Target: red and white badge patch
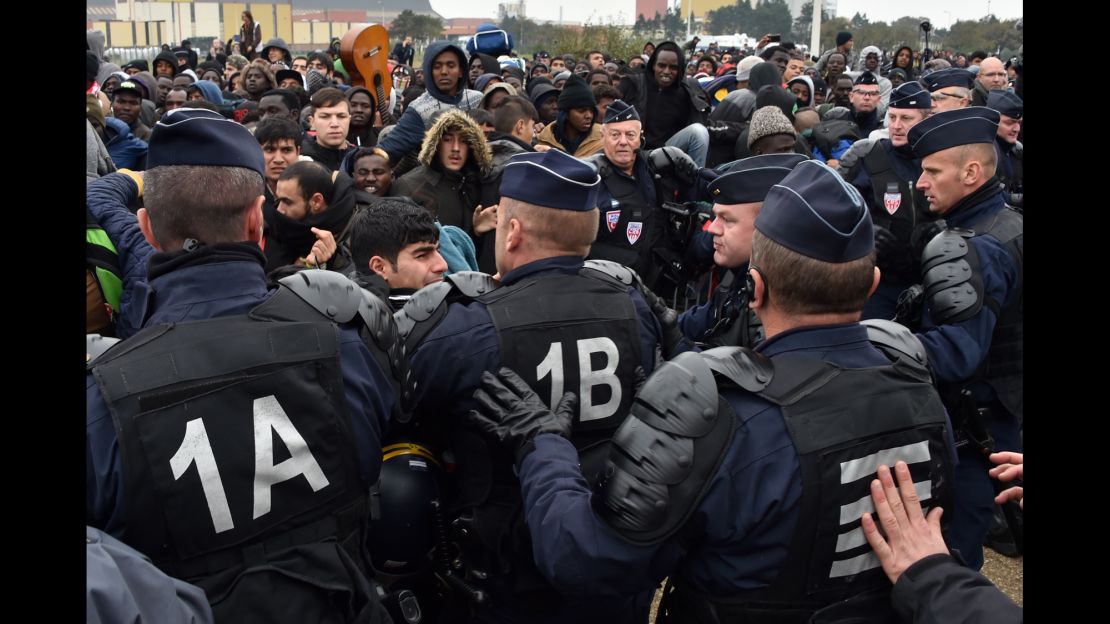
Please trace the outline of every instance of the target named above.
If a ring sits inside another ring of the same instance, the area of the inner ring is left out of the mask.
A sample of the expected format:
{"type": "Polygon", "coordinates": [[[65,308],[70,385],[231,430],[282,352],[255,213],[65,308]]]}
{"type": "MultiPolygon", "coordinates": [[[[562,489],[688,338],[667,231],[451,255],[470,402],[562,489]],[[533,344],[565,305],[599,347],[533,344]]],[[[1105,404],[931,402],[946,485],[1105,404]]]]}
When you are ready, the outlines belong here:
{"type": "Polygon", "coordinates": [[[901,193],[884,193],[884,205],[889,214],[893,215],[899,208],[902,200],[902,197],[901,193]]]}
{"type": "Polygon", "coordinates": [[[613,232],[618,224],[620,217],[620,209],[615,211],[606,211],[606,222],[609,232],[613,232]]]}
{"type": "Polygon", "coordinates": [[[635,244],[640,237],[642,232],[642,222],[629,222],[626,229],[626,236],[630,244],[635,244]]]}

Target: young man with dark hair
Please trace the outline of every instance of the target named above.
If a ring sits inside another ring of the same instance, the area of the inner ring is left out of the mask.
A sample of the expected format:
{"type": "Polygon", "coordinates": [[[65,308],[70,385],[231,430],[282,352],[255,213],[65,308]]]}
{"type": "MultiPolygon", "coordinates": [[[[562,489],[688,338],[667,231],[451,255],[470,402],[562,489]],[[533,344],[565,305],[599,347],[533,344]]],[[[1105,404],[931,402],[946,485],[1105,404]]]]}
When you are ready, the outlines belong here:
{"type": "Polygon", "coordinates": [[[142,123],[139,118],[143,99],[146,97],[146,91],[142,84],[132,79],[121,83],[111,95],[112,107],[112,115],[127,124],[131,131],[132,135],[141,140],[148,141],[152,130],[142,123]]]}
{"type": "Polygon", "coordinates": [[[347,141],[350,123],[350,112],[349,103],[342,91],[334,88],[323,88],[314,93],[309,101],[314,110],[309,118],[316,135],[306,137],[302,149],[303,154],[320,163],[332,171],[338,171],[345,156],[356,148],[347,141]]]}
{"type": "Polygon", "coordinates": [[[422,207],[412,202],[397,198],[385,198],[357,214],[350,220],[349,237],[350,252],[356,270],[361,274],[374,273],[388,283],[390,304],[395,310],[400,309],[412,294],[425,286],[442,280],[448,266],[440,252],[440,231],[433,217],[422,207]]]}
{"type": "Polygon", "coordinates": [[[643,120],[644,146],[648,150],[666,145],[677,147],[686,153],[700,166],[705,166],[709,144],[708,130],[704,127],[710,107],[704,92],[695,80],[682,76],[686,60],[679,46],[672,41],[659,43],[650,59],[645,73],[629,75],[620,82],[621,99],[635,107],[643,120]]]}
{"type": "MultiPolygon", "coordinates": [[[[254,136],[263,150],[267,198],[272,204],[272,195],[276,188],[277,180],[289,165],[299,160],[302,137],[302,133],[296,122],[284,117],[276,116],[266,119],[259,123],[254,132],[254,136]]],[[[264,216],[266,212],[264,203],[264,216]]]]}
{"type": "Polygon", "coordinates": [[[564,88],[557,96],[558,112],[555,122],[548,124],[537,138],[537,144],[564,151],[576,157],[586,157],[602,150],[602,139],[601,126],[597,117],[596,102],[592,93],[584,80],[577,76],[571,76],[564,88]]]}
{"type": "Polygon", "coordinates": [[[307,58],[307,70],[315,70],[321,73],[326,77],[330,77],[334,70],[334,66],[331,60],[326,54],[319,52],[311,52],[307,58]]]}
{"type": "Polygon", "coordinates": [[[355,212],[373,203],[373,197],[355,187],[351,177],[340,171],[329,171],[317,162],[296,162],[286,168],[277,181],[275,195],[277,204],[271,231],[272,239],[267,238],[265,249],[269,266],[295,265],[324,268],[344,272],[348,269],[350,260],[346,246],[348,222],[355,212]]]}
{"type": "Polygon", "coordinates": [[[610,85],[599,85],[592,88],[592,92],[597,104],[597,116],[596,118],[599,122],[605,118],[606,110],[609,105],[614,101],[620,98],[620,92],[617,88],[610,85]]]}
{"type": "Polygon", "coordinates": [[[300,102],[292,91],[285,89],[272,89],[262,94],[258,109],[263,120],[273,116],[286,117],[294,121],[300,120],[300,102]]]}
{"type": "Polygon", "coordinates": [[[346,96],[350,110],[350,119],[347,140],[353,145],[359,147],[371,147],[377,144],[380,127],[374,127],[375,115],[375,99],[368,88],[357,86],[346,91],[346,96]]]}
{"type": "Polygon", "coordinates": [[[389,155],[391,162],[398,163],[404,156],[418,152],[427,131],[431,129],[435,116],[445,110],[459,109],[464,111],[480,107],[483,93],[467,88],[467,58],[459,46],[444,42],[430,44],[425,53],[423,72],[425,76],[424,84],[426,91],[412,102],[407,102],[405,111],[396,126],[380,145],[389,155]]]}
{"type": "Polygon", "coordinates": [[[392,186],[393,175],[387,154],[379,148],[361,147],[347,159],[348,167],[345,172],[352,177],[356,187],[378,197],[387,196],[392,186]]]}
{"type": "Polygon", "coordinates": [[[519,153],[535,151],[532,142],[535,138],[534,125],[538,118],[536,109],[527,98],[520,96],[509,96],[503,100],[501,104],[494,112],[494,131],[489,133],[487,140],[492,154],[494,170],[500,170],[511,157],[519,153]]]}

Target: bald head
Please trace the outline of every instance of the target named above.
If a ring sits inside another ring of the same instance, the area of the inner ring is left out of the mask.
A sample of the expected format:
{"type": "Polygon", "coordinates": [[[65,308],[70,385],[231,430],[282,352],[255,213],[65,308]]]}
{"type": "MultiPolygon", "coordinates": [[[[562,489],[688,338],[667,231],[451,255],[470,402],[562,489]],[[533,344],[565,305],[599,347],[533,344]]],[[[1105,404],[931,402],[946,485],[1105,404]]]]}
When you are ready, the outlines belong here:
{"type": "Polygon", "coordinates": [[[1007,88],[1007,75],[1004,64],[1001,60],[995,57],[987,57],[981,63],[977,79],[984,87],[988,91],[1007,88]]]}

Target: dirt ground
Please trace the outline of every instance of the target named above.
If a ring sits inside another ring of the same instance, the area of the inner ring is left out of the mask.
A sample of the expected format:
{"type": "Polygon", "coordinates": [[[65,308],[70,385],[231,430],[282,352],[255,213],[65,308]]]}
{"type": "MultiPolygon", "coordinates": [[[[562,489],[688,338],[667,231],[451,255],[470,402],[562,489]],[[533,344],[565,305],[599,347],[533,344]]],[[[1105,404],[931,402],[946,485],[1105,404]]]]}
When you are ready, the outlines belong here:
{"type": "MultiPolygon", "coordinates": [[[[1001,555],[988,548],[984,548],[984,565],[981,572],[1019,605],[1023,605],[1023,557],[1012,558],[1001,555]]],[[[662,591],[657,591],[651,609],[649,622],[654,623],[662,595],[662,591]]]]}
{"type": "Polygon", "coordinates": [[[1023,605],[1023,557],[1011,558],[999,554],[988,548],[984,548],[985,561],[981,572],[1019,605],[1023,605]]]}

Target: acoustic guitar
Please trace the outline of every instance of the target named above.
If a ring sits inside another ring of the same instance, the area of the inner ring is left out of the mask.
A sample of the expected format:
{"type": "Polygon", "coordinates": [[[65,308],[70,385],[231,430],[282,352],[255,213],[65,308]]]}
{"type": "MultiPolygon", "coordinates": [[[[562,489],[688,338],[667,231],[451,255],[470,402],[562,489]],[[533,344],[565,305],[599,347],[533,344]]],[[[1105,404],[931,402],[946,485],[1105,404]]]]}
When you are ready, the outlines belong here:
{"type": "Polygon", "coordinates": [[[372,87],[376,94],[377,105],[383,125],[395,124],[389,109],[389,96],[392,86],[388,64],[389,47],[388,32],[385,27],[379,24],[364,24],[352,27],[342,38],[340,44],[340,57],[349,75],[351,86],[372,87]]]}

